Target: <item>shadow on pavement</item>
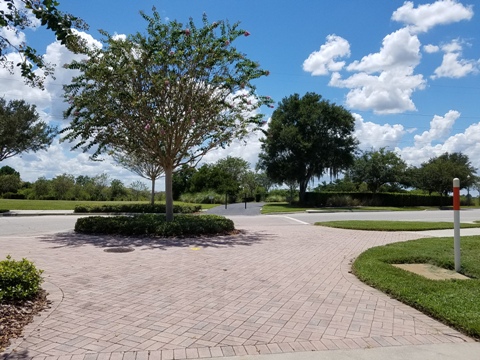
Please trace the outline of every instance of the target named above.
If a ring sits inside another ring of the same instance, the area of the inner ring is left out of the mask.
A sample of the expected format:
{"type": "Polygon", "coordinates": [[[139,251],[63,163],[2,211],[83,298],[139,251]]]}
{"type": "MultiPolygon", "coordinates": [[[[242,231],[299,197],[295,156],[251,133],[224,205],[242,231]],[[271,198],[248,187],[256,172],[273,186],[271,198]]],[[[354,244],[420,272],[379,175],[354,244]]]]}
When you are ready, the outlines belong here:
{"type": "Polygon", "coordinates": [[[53,235],[43,236],[39,237],[40,241],[52,244],[53,248],[72,247],[78,247],[86,245],[91,245],[102,248],[121,247],[144,247],[151,249],[167,250],[174,247],[204,247],[221,248],[239,246],[250,246],[263,241],[272,240],[274,236],[270,234],[253,232],[246,232],[241,231],[237,234],[229,235],[208,237],[180,238],[140,237],[113,235],[94,235],[80,234],[73,232],[58,233],[53,235]]]}

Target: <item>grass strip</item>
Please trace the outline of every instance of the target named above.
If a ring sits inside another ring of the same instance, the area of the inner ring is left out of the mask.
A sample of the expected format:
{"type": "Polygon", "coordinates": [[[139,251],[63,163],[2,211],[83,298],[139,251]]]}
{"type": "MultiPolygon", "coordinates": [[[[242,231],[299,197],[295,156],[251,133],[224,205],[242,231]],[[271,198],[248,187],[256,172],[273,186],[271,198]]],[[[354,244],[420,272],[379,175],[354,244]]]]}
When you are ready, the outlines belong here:
{"type": "MultiPolygon", "coordinates": [[[[374,231],[416,231],[435,230],[454,229],[454,222],[429,222],[407,221],[398,221],[354,220],[348,220],[346,221],[338,221],[316,222],[315,225],[346,229],[374,231]]],[[[480,223],[462,223],[460,228],[480,228],[480,223]]]]}
{"type": "Polygon", "coordinates": [[[430,280],[410,272],[395,267],[390,264],[425,263],[452,270],[454,266],[453,238],[431,238],[391,244],[370,249],[361,254],[355,261],[353,265],[353,272],[360,280],[421,311],[426,314],[475,338],[480,338],[480,273],[480,236],[462,237],[462,262],[461,272],[472,279],[466,280],[430,280]]]}

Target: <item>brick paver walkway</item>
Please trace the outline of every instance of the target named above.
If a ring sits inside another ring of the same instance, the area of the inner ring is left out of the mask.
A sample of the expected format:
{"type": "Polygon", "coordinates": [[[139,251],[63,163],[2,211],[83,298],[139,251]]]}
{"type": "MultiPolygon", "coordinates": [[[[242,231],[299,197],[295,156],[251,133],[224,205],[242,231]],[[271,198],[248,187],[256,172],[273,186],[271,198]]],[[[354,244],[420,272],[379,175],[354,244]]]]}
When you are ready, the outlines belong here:
{"type": "Polygon", "coordinates": [[[245,230],[241,235],[211,239],[158,240],[84,236],[71,233],[25,238],[0,237],[0,259],[10,254],[15,258],[27,257],[45,270],[46,286],[53,301],[52,308],[27,327],[24,338],[16,340],[1,357],[7,359],[70,360],[145,360],[178,359],[336,349],[353,349],[401,345],[455,342],[469,342],[473,340],[361,283],[349,272],[351,260],[365,249],[378,245],[415,238],[416,234],[349,231],[304,225],[282,216],[236,218],[237,228],[245,230]],[[102,251],[109,246],[133,246],[135,251],[127,253],[109,253],[102,251]]]}

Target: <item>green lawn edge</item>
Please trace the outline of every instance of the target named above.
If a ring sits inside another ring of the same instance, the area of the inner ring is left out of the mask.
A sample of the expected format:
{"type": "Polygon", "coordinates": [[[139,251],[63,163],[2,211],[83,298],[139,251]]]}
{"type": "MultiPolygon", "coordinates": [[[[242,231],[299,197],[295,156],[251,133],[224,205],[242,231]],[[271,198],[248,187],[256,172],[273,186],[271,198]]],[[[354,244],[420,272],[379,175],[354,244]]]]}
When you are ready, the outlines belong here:
{"type": "Polygon", "coordinates": [[[461,238],[462,253],[461,272],[472,279],[466,280],[430,280],[416,274],[395,267],[390,264],[415,263],[426,263],[453,270],[454,266],[453,238],[430,238],[390,244],[372,248],[359,255],[352,265],[352,271],[361,281],[418,310],[474,338],[480,339],[480,273],[480,235],[461,238]]]}
{"type": "MultiPolygon", "coordinates": [[[[393,221],[361,220],[346,220],[344,221],[315,222],[315,225],[337,228],[357,230],[374,231],[416,231],[437,230],[454,229],[454,222],[439,222],[405,221],[393,221]]],[[[462,223],[460,228],[480,228],[480,223],[462,223]]]]}

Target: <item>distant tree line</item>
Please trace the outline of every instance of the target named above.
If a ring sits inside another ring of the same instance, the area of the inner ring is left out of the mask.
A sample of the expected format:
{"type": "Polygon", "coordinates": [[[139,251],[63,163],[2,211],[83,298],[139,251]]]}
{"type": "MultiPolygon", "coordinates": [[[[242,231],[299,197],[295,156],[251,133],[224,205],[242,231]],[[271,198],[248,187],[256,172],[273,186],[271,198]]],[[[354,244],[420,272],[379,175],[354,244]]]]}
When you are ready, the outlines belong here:
{"type": "Polygon", "coordinates": [[[43,177],[38,178],[35,182],[25,182],[21,180],[20,175],[16,170],[8,166],[4,166],[0,168],[0,196],[4,198],[48,200],[85,200],[100,201],[115,200],[119,201],[123,200],[136,201],[147,200],[149,197],[149,188],[141,181],[135,181],[127,186],[121,181],[117,179],[111,179],[107,174],[103,174],[91,177],[84,175],[76,176],[64,173],[51,179],[43,177]]]}

